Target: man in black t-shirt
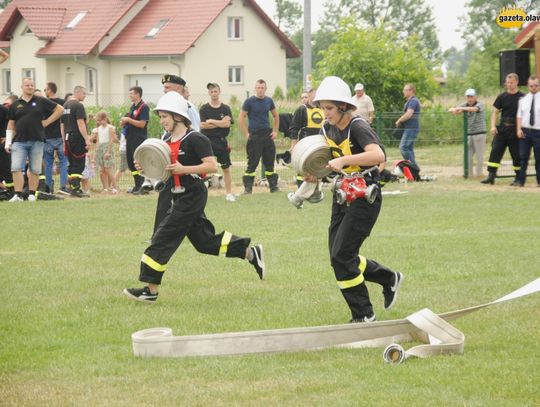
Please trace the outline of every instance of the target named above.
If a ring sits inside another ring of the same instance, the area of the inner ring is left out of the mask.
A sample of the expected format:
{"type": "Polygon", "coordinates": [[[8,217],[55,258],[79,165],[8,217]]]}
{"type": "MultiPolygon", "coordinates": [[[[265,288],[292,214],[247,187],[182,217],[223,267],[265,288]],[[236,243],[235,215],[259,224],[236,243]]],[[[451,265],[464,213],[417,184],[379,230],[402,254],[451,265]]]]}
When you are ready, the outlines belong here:
{"type": "MultiPolygon", "coordinates": [[[[507,90],[498,95],[493,105],[494,109],[491,116],[491,132],[493,136],[492,146],[487,167],[488,173],[488,177],[479,182],[486,184],[494,184],[497,172],[502,158],[507,146],[512,158],[513,168],[517,176],[520,170],[518,140],[516,133],[516,118],[519,100],[524,94],[518,90],[518,85],[519,79],[517,74],[511,73],[506,76],[505,86],[507,90]],[[496,126],[498,114],[501,113],[500,125],[496,126]]],[[[510,185],[521,185],[518,181],[514,180],[510,185]]]]}
{"type": "Polygon", "coordinates": [[[29,193],[27,199],[33,201],[37,200],[35,193],[37,189],[42,168],[43,144],[45,137],[44,129],[62,115],[64,109],[59,105],[43,97],[34,96],[35,87],[32,78],[23,78],[22,87],[22,96],[13,102],[9,111],[9,120],[6,132],[5,150],[11,154],[11,169],[14,183],[15,195],[10,201],[15,202],[24,200],[23,194],[25,165],[28,159],[28,187],[29,193]]]}
{"type": "Polygon", "coordinates": [[[201,107],[199,112],[201,120],[201,132],[209,138],[211,143],[213,152],[222,168],[226,192],[226,200],[230,202],[237,201],[232,192],[232,178],[230,168],[232,164],[230,158],[230,149],[226,138],[229,134],[230,128],[233,122],[231,108],[220,101],[220,86],[216,83],[208,83],[207,87],[210,98],[210,102],[205,104],[201,107]]]}
{"type": "Polygon", "coordinates": [[[141,188],[145,179],[135,167],[134,162],[134,153],[137,147],[147,139],[147,129],[150,116],[150,109],[142,99],[143,89],[137,85],[129,89],[129,97],[132,103],[129,114],[121,118],[121,124],[124,129],[126,141],[126,155],[128,166],[134,178],[134,186],[131,192],[137,195],[145,194],[149,193],[145,189],[141,188]]]}
{"type": "Polygon", "coordinates": [[[79,85],[74,88],[73,95],[64,103],[64,114],[62,118],[61,127],[63,136],[66,141],[66,145],[69,164],[68,173],[68,177],[71,190],[70,194],[75,197],[89,197],[81,189],[82,172],[84,171],[86,155],[90,141],[87,129],[87,118],[84,106],[81,102],[86,98],[86,89],[79,85]]]}
{"type": "MultiPolygon", "coordinates": [[[[48,192],[53,192],[53,175],[54,153],[57,152],[59,162],[60,166],[59,170],[60,176],[60,191],[67,194],[67,160],[64,149],[64,141],[62,137],[60,125],[61,120],[57,120],[45,129],[44,161],[45,165],[45,176],[48,192]]],[[[49,99],[62,106],[64,105],[65,100],[57,97],[57,85],[53,82],[47,82],[45,89],[45,94],[49,99]]]]}

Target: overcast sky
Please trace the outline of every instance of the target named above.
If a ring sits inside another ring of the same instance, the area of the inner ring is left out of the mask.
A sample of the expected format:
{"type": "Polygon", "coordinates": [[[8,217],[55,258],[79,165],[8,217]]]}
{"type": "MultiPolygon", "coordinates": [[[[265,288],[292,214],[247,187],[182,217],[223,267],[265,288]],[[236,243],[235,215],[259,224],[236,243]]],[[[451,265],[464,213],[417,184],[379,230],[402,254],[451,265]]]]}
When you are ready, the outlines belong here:
{"type": "MultiPolygon", "coordinates": [[[[454,0],[450,1],[444,0],[426,0],[426,3],[432,6],[435,22],[439,30],[438,35],[439,42],[443,51],[453,46],[459,49],[463,48],[464,44],[460,34],[456,30],[460,27],[458,17],[466,13],[465,4],[468,0],[454,0]]],[[[326,0],[311,0],[312,18],[312,28],[314,31],[318,29],[319,22],[323,15],[323,5],[326,0]]],[[[257,2],[269,16],[273,18],[275,13],[275,0],[256,0],[257,2]]],[[[294,0],[299,4],[303,5],[303,0],[294,0]]]]}

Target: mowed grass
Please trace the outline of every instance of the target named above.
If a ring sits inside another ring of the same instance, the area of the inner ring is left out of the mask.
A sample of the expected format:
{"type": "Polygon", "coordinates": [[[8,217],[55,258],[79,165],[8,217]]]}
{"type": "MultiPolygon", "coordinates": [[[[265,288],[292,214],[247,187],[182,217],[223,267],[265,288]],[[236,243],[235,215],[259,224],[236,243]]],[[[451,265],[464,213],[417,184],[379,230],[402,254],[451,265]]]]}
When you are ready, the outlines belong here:
{"type": "MultiPolygon", "coordinates": [[[[412,359],[393,367],[382,362],[382,349],[340,349],[227,357],[206,357],[175,359],[143,359],[132,356],[131,334],[139,329],[170,326],[177,335],[336,324],[347,322],[350,314],[336,285],[326,249],[330,199],[298,211],[287,202],[285,191],[276,194],[258,193],[229,205],[221,195],[210,197],[206,213],[219,230],[225,229],[264,244],[269,278],[261,282],[247,261],[199,255],[186,240],[169,264],[157,304],[151,306],[130,301],[120,293],[124,287],[138,286],[139,261],[152,228],[156,196],[141,197],[121,196],[113,198],[15,204],[3,203],[2,240],[0,248],[1,303],[0,308],[0,406],[332,406],[538,406],[540,402],[539,348],[540,330],[540,298],[538,294],[490,307],[452,322],[466,334],[465,355],[412,359]]],[[[407,189],[410,194],[385,197],[380,219],[361,253],[405,274],[406,278],[396,306],[390,311],[383,311],[380,286],[368,285],[379,321],[402,318],[424,307],[443,312],[492,301],[540,276],[540,191],[533,187],[517,190],[501,186],[478,188],[478,182],[453,179],[424,184],[390,185],[388,189],[407,189]]]]}

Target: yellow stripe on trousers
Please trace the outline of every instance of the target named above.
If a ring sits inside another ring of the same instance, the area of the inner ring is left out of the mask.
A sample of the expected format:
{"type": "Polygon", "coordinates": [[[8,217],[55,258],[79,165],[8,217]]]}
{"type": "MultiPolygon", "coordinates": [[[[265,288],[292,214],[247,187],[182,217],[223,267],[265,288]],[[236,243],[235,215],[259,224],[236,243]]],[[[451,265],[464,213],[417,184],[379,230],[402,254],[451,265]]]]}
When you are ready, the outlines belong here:
{"type": "Polygon", "coordinates": [[[141,260],[141,262],[147,265],[154,270],[158,272],[164,272],[166,269],[166,264],[162,265],[157,262],[145,254],[143,254],[141,260]]]}
{"type": "Polygon", "coordinates": [[[360,274],[356,277],[350,280],[338,281],[337,282],[338,285],[341,290],[353,287],[359,285],[364,281],[364,277],[363,274],[367,266],[367,259],[363,256],[359,255],[360,262],[358,267],[360,272],[360,274]]]}
{"type": "Polygon", "coordinates": [[[229,232],[225,231],[223,236],[222,238],[221,245],[219,251],[219,256],[226,256],[227,250],[232,237],[232,234],[229,232]]]}

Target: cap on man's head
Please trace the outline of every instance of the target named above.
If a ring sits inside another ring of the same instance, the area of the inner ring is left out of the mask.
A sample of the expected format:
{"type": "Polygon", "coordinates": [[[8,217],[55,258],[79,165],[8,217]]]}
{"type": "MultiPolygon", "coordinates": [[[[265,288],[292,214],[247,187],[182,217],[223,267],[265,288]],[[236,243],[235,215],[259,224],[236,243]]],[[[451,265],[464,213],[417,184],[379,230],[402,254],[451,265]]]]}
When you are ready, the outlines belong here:
{"type": "Polygon", "coordinates": [[[163,76],[161,81],[162,83],[163,84],[167,82],[168,82],[184,86],[186,85],[186,81],[177,75],[166,74],[164,75],[163,76]]]}
{"type": "Polygon", "coordinates": [[[357,83],[355,86],[354,90],[356,91],[361,90],[365,89],[364,88],[364,85],[360,83],[357,83]]]}
{"type": "Polygon", "coordinates": [[[465,95],[466,96],[476,96],[476,92],[475,89],[471,88],[470,88],[466,90],[465,95]]]}
{"type": "Polygon", "coordinates": [[[206,89],[216,88],[216,87],[220,89],[220,88],[219,84],[215,83],[210,83],[212,82],[208,83],[207,83],[206,87],[208,88],[206,89]]]}

